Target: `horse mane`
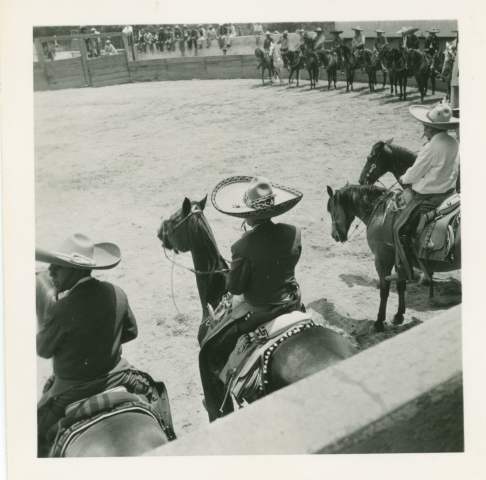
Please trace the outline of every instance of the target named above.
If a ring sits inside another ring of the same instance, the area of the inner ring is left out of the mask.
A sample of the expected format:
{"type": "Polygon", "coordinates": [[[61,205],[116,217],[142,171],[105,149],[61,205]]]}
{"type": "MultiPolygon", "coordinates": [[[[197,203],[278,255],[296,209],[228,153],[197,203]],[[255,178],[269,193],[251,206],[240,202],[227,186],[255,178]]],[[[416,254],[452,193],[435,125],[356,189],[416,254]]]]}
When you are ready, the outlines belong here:
{"type": "Polygon", "coordinates": [[[398,145],[392,144],[384,144],[391,149],[392,153],[393,163],[399,167],[404,167],[409,168],[415,161],[417,154],[414,152],[404,147],[398,145]]]}
{"type": "Polygon", "coordinates": [[[346,185],[346,186],[336,191],[335,195],[337,199],[345,209],[352,209],[359,205],[363,206],[370,205],[380,196],[386,191],[385,188],[372,185],[346,185]]]}

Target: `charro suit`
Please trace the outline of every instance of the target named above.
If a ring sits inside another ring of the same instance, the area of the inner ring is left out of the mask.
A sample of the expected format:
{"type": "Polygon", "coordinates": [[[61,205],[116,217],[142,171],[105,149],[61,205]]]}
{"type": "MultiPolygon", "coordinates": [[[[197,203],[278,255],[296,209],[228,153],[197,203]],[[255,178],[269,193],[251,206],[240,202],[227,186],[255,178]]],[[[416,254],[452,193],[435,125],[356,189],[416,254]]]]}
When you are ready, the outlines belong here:
{"type": "Polygon", "coordinates": [[[227,278],[227,288],[234,295],[244,294],[247,303],[255,306],[259,305],[278,304],[286,301],[291,293],[295,291],[297,283],[295,277],[295,267],[299,261],[302,249],[300,231],[297,227],[283,223],[275,224],[270,220],[253,228],[232,246],[232,259],[231,268],[227,278]]]}

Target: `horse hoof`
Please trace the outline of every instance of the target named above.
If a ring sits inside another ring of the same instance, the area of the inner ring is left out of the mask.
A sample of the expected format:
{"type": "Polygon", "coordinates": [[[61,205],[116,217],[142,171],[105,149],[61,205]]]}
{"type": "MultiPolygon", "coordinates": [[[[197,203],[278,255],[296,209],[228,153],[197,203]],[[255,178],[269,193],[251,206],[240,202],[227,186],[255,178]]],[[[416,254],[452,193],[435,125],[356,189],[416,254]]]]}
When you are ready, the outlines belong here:
{"type": "Polygon", "coordinates": [[[393,325],[401,325],[403,323],[404,319],[404,318],[403,314],[397,314],[399,313],[395,314],[393,321],[393,325]]]}
{"type": "Polygon", "coordinates": [[[377,321],[374,324],[375,331],[379,333],[384,331],[385,330],[383,322],[377,321]]]}

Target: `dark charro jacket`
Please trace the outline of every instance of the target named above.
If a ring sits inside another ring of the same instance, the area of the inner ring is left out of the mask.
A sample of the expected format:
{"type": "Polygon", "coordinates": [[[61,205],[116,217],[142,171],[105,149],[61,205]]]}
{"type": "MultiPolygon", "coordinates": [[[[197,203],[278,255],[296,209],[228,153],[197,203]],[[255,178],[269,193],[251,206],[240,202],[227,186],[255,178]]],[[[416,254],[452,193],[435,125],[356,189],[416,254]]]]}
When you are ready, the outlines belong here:
{"type": "Polygon", "coordinates": [[[270,221],[256,226],[250,231],[245,233],[232,247],[232,259],[231,268],[227,277],[227,289],[234,295],[244,294],[247,303],[254,305],[262,305],[279,303],[288,298],[289,293],[295,290],[296,281],[295,276],[295,267],[299,261],[302,249],[300,231],[297,227],[283,223],[275,224],[270,221]]]}
{"type": "Polygon", "coordinates": [[[418,37],[414,34],[408,35],[408,36],[406,44],[407,48],[418,49],[419,49],[419,41],[418,37]]]}
{"type": "Polygon", "coordinates": [[[107,282],[102,282],[94,278],[75,286],[68,295],[48,307],[44,316],[44,327],[37,335],[37,354],[44,358],[53,358],[54,373],[61,378],[73,380],[90,379],[103,375],[113,370],[120,360],[122,351],[121,345],[136,338],[138,333],[136,321],[125,294],[119,287],[107,282]]]}
{"type": "Polygon", "coordinates": [[[265,38],[264,44],[263,47],[265,50],[269,50],[272,43],[274,43],[273,39],[271,37],[269,38],[265,38]]]}
{"type": "Polygon", "coordinates": [[[439,40],[434,34],[434,36],[430,36],[426,39],[425,46],[425,52],[432,56],[439,50],[439,40]]]}

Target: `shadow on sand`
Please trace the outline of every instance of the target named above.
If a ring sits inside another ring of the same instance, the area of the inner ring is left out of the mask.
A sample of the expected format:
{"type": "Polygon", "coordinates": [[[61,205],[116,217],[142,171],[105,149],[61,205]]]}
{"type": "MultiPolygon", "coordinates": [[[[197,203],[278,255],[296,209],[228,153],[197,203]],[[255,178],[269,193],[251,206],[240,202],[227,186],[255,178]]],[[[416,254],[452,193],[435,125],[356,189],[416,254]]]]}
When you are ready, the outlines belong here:
{"type": "Polygon", "coordinates": [[[414,317],[411,322],[400,326],[393,325],[386,323],[385,332],[377,333],[373,327],[374,320],[359,320],[339,314],[336,310],[333,303],[324,298],[310,303],[306,307],[312,309],[322,315],[327,322],[343,330],[354,339],[360,351],[364,350],[408,330],[424,322],[414,317]]]}

